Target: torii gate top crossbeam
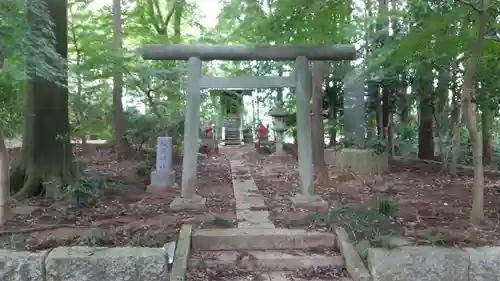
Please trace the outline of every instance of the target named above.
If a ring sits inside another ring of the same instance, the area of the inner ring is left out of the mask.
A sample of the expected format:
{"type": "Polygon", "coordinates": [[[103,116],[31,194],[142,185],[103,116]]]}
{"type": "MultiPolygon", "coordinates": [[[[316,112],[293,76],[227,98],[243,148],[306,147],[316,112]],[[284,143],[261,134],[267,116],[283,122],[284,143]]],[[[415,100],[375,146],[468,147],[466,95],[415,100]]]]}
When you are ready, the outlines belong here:
{"type": "Polygon", "coordinates": [[[168,45],[158,44],[144,45],[142,52],[143,59],[158,60],[187,60],[191,57],[197,57],[204,61],[219,60],[233,61],[252,60],[256,60],[260,61],[264,60],[285,61],[294,60],[298,57],[303,56],[311,60],[320,60],[324,61],[337,60],[354,60],[356,56],[356,51],[353,45],[346,44],[342,45],[258,45],[251,46],[243,45],[190,45],[174,44],[168,45]]]}

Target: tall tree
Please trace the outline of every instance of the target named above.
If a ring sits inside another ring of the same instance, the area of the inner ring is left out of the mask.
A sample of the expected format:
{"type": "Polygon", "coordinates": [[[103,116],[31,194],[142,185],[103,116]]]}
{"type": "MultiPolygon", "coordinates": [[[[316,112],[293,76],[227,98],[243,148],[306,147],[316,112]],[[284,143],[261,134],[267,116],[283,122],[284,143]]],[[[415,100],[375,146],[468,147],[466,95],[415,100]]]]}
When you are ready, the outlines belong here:
{"type": "MultiPolygon", "coordinates": [[[[59,73],[57,79],[51,79],[28,66],[28,77],[32,78],[26,81],[25,121],[21,156],[17,159],[12,169],[11,180],[11,191],[17,192],[14,197],[18,200],[39,194],[43,191],[47,197],[57,197],[60,193],[61,184],[54,184],[59,180],[66,182],[72,178],[72,155],[69,131],[68,100],[67,77],[66,64],[62,64],[59,60],[52,58],[48,61],[59,73]]],[[[27,56],[40,56],[38,52],[57,53],[65,61],[67,57],[67,2],[58,0],[44,0],[43,4],[47,7],[53,25],[40,20],[40,10],[28,7],[28,19],[31,30],[38,31],[50,40],[55,37],[55,49],[42,45],[45,41],[37,42],[29,48],[27,56]]],[[[34,5],[36,1],[28,1],[28,6],[34,5]]]]}
{"type": "Polygon", "coordinates": [[[461,94],[461,101],[464,113],[463,118],[468,131],[469,136],[472,146],[474,171],[473,198],[471,213],[471,221],[476,222],[484,218],[484,169],[482,155],[483,146],[480,133],[477,128],[476,113],[477,115],[476,101],[474,96],[475,86],[475,82],[474,78],[478,62],[481,55],[481,51],[486,31],[486,26],[488,14],[488,10],[490,7],[490,0],[481,0],[478,5],[471,3],[467,4],[478,14],[477,24],[476,39],[471,48],[470,56],[465,66],[463,82],[461,94]]]}
{"type": "Polygon", "coordinates": [[[129,150],[129,144],[125,134],[125,117],[122,98],[123,98],[123,78],[122,55],[123,32],[122,27],[122,23],[121,0],[113,0],[112,10],[113,12],[113,47],[115,50],[117,55],[114,62],[113,79],[113,104],[112,108],[113,114],[113,122],[114,134],[120,158],[121,157],[126,157],[129,150]]]}

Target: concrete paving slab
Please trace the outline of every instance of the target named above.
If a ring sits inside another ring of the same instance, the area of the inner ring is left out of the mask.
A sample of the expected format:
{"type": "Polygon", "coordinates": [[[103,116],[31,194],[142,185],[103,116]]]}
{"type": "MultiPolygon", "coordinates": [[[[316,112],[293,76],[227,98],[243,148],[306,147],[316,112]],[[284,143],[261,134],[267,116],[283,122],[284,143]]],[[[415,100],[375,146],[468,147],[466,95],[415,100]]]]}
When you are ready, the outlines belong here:
{"type": "Polygon", "coordinates": [[[308,232],[302,229],[290,229],[264,228],[260,229],[242,228],[234,228],[232,229],[201,229],[196,231],[192,238],[192,246],[194,250],[260,250],[283,249],[299,249],[319,247],[331,247],[335,245],[335,234],[331,233],[314,231],[308,232]]]}
{"type": "Polygon", "coordinates": [[[238,160],[230,160],[233,177],[233,187],[235,199],[236,201],[237,217],[239,221],[238,226],[240,228],[275,228],[274,223],[269,218],[269,211],[255,211],[249,209],[253,208],[257,208],[261,209],[266,207],[265,203],[265,199],[260,193],[254,181],[248,173],[249,179],[238,179],[237,175],[246,169],[244,165],[238,160]]]}
{"type": "Polygon", "coordinates": [[[277,250],[273,251],[246,251],[243,256],[242,251],[206,251],[198,253],[197,257],[189,259],[189,268],[197,268],[201,267],[224,271],[234,269],[257,272],[282,271],[293,271],[300,268],[323,267],[344,267],[344,261],[342,256],[330,256],[319,254],[311,254],[306,251],[296,250],[277,250]]]}

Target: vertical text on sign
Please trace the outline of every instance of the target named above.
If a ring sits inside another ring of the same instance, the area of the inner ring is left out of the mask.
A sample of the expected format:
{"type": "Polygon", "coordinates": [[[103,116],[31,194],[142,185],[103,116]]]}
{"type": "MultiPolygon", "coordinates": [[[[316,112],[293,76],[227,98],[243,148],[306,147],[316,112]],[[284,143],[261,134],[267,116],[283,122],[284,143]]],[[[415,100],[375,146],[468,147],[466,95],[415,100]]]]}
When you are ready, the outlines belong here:
{"type": "Polygon", "coordinates": [[[156,169],[159,170],[164,170],[169,171],[171,170],[172,154],[172,138],[170,137],[158,137],[157,140],[157,146],[156,165],[156,169]]]}

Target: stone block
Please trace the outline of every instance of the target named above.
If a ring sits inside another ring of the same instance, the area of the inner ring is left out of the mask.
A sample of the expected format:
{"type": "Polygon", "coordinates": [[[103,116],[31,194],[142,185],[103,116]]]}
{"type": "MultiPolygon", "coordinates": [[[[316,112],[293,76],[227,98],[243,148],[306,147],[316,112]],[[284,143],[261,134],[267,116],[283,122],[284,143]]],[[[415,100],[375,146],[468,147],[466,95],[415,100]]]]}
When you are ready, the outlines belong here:
{"type": "Polygon", "coordinates": [[[390,171],[389,163],[389,158],[387,154],[376,154],[370,149],[343,149],[339,151],[332,149],[326,149],[324,153],[325,155],[325,160],[328,165],[334,166],[340,169],[347,170],[357,173],[367,174],[378,173],[385,173],[390,171]]]}
{"type": "Polygon", "coordinates": [[[274,223],[270,221],[269,217],[270,215],[268,211],[264,211],[242,210],[237,210],[238,228],[275,228],[274,223]]]}
{"type": "Polygon", "coordinates": [[[371,276],[366,267],[358,252],[352,243],[349,237],[344,228],[338,227],[334,230],[337,236],[337,246],[345,260],[345,266],[350,275],[354,281],[371,281],[371,276]]]}
{"type": "Polygon", "coordinates": [[[192,196],[194,197],[188,198],[176,197],[172,202],[170,205],[170,209],[179,211],[184,210],[198,210],[205,209],[206,207],[206,199],[200,196],[196,195],[192,196]]]}
{"type": "MultiPolygon", "coordinates": [[[[291,281],[289,280],[298,281],[311,281],[311,280],[311,278],[305,278],[295,277],[291,278],[290,275],[294,276],[293,275],[293,272],[285,271],[277,271],[273,272],[268,272],[270,273],[262,276],[264,278],[260,278],[257,280],[270,281],[291,281]]],[[[351,278],[343,277],[335,277],[334,279],[330,279],[328,280],[345,281],[352,281],[352,279],[351,278]]],[[[243,279],[237,279],[239,280],[234,280],[237,281],[247,281],[243,279]]],[[[312,279],[313,280],[321,280],[314,278],[316,279],[312,279]]]]}
{"type": "Polygon", "coordinates": [[[329,206],[327,202],[323,200],[320,196],[316,195],[310,196],[305,196],[301,194],[297,194],[293,197],[289,199],[295,207],[301,209],[309,210],[322,211],[327,211],[329,206]]]}
{"type": "Polygon", "coordinates": [[[34,253],[30,252],[0,249],[0,280],[5,281],[37,281],[44,280],[44,261],[49,251],[38,252],[34,253]]]}
{"type": "Polygon", "coordinates": [[[76,247],[60,247],[53,250],[48,256],[46,260],[46,281],[114,281],[118,280],[137,281],[149,280],[154,281],[168,280],[168,262],[166,251],[162,248],[138,248],[134,247],[112,248],[76,247]]]}
{"type": "Polygon", "coordinates": [[[149,186],[148,189],[165,189],[174,187],[175,183],[175,171],[159,170],[155,170],[151,172],[151,178],[150,176],[151,181],[149,186]]]}
{"type": "Polygon", "coordinates": [[[23,215],[28,216],[34,214],[32,213],[40,212],[42,211],[40,207],[36,206],[15,206],[17,207],[13,207],[10,212],[13,214],[23,215]]]}
{"type": "Polygon", "coordinates": [[[500,247],[482,247],[478,248],[467,248],[465,249],[469,255],[470,260],[469,279],[471,281],[489,281],[500,280],[500,247]]]}
{"type": "Polygon", "coordinates": [[[409,281],[438,280],[469,281],[469,255],[466,251],[456,248],[444,248],[428,246],[422,246],[414,247],[410,246],[393,249],[374,248],[368,249],[368,257],[367,259],[368,267],[372,275],[373,281],[409,281]]]}
{"type": "Polygon", "coordinates": [[[183,281],[185,277],[186,271],[187,269],[191,246],[191,237],[193,228],[192,225],[184,224],[180,230],[175,253],[173,267],[172,265],[172,270],[170,276],[170,281],[183,281]]]}
{"type": "Polygon", "coordinates": [[[272,228],[252,229],[235,228],[231,229],[201,229],[196,231],[192,238],[192,246],[194,250],[260,250],[299,249],[321,247],[331,247],[335,245],[335,235],[332,233],[308,231],[301,229],[284,229],[272,228]]]}
{"type": "Polygon", "coordinates": [[[261,272],[280,271],[293,271],[306,268],[330,268],[328,267],[340,268],[344,268],[344,261],[342,256],[336,255],[317,254],[294,249],[295,250],[247,251],[247,256],[243,258],[240,251],[208,251],[200,252],[189,260],[189,268],[207,268],[214,269],[218,271],[225,271],[236,270],[261,272]],[[235,261],[240,261],[236,265],[235,261]]]}

